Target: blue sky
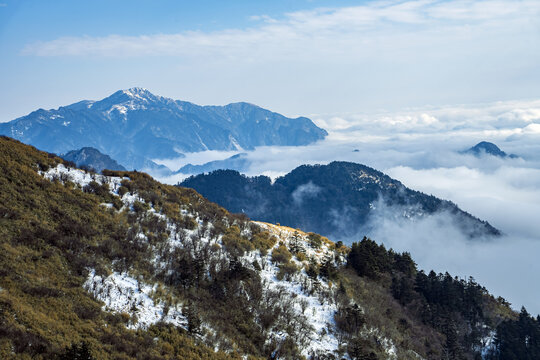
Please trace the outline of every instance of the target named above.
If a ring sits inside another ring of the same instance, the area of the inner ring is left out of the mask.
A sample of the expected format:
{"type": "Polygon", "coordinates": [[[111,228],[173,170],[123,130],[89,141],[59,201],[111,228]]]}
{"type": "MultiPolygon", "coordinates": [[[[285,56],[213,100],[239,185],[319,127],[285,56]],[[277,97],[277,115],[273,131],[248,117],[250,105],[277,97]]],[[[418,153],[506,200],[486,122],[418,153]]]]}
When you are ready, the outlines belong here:
{"type": "Polygon", "coordinates": [[[521,99],[536,99],[540,94],[540,7],[539,1],[510,1],[504,0],[464,1],[244,1],[39,1],[0,0],[0,121],[7,121],[41,107],[54,108],[83,99],[100,99],[119,89],[140,86],[160,95],[206,104],[221,104],[237,101],[247,101],[290,115],[369,112],[417,107],[521,99]]]}

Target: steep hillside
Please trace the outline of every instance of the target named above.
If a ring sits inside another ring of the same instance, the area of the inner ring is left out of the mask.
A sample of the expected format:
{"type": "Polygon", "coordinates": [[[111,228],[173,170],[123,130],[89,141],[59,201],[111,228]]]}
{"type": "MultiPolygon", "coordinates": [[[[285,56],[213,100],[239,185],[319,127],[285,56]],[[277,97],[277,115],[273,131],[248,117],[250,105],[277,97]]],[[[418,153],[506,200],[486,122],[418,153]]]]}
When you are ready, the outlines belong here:
{"type": "Polygon", "coordinates": [[[83,101],[53,110],[37,110],[28,115],[0,125],[0,133],[47,151],[59,154],[84,147],[93,147],[117,160],[120,164],[129,169],[147,169],[156,167],[152,159],[161,158],[180,157],[179,152],[191,152],[207,150],[223,150],[252,149],[256,146],[271,145],[305,145],[324,138],[327,134],[325,130],[318,128],[310,119],[303,117],[292,119],[248,103],[235,103],[224,106],[201,106],[155,95],[144,89],[133,88],[119,91],[100,101],[83,101]]]}
{"type": "Polygon", "coordinates": [[[327,165],[304,165],[277,179],[272,183],[270,178],[264,176],[246,177],[235,171],[222,170],[190,177],[179,185],[195,189],[204,196],[233,212],[242,212],[254,219],[287,225],[304,229],[340,239],[366,233],[370,216],[378,206],[390,207],[393,211],[387,212],[400,217],[416,218],[428,216],[437,212],[447,212],[449,216],[464,233],[471,237],[499,235],[499,231],[490,225],[461,210],[453,203],[409,189],[399,182],[378,171],[363,165],[345,162],[333,162],[327,165]]]}
{"type": "Polygon", "coordinates": [[[65,160],[70,161],[74,163],[79,167],[86,167],[94,170],[100,172],[105,169],[112,170],[118,170],[125,171],[126,169],[115,161],[107,155],[103,154],[98,150],[94,148],[89,147],[85,147],[78,150],[74,150],[70,151],[60,156],[65,160]]]}
{"type": "Polygon", "coordinates": [[[233,215],[189,189],[160,184],[144,173],[111,171],[98,175],[73,168],[56,156],[41,152],[11,139],[1,137],[0,147],[0,358],[121,359],[253,359],[262,358],[285,359],[473,359],[504,348],[506,333],[513,334],[518,327],[526,337],[513,340],[514,348],[530,355],[536,321],[527,314],[516,315],[502,299],[495,299],[472,279],[465,281],[447,275],[419,272],[408,253],[396,253],[365,239],[349,248],[316,234],[272,224],[251,221],[242,215],[233,215]]]}

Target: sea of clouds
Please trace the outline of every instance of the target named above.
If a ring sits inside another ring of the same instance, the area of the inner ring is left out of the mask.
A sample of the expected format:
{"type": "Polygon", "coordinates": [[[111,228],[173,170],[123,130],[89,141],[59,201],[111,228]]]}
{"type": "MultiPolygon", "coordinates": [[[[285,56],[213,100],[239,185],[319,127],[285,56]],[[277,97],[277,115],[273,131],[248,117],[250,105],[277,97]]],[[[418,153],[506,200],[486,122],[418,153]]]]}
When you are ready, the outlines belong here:
{"type": "MultiPolygon", "coordinates": [[[[379,205],[371,217],[368,234],[358,234],[358,239],[365,235],[399,251],[410,251],[421,269],[450,273],[462,277],[472,276],[497,296],[502,296],[511,302],[517,310],[523,304],[533,313],[540,313],[540,282],[537,275],[540,271],[540,135],[540,101],[532,100],[433,108],[413,109],[396,113],[312,115],[313,121],[330,132],[328,138],[311,146],[295,147],[263,147],[247,152],[251,166],[244,172],[248,175],[264,174],[273,178],[283,175],[302,164],[325,164],[335,160],[352,161],[370,166],[387,174],[413,189],[453,201],[461,208],[500,229],[505,234],[497,239],[470,239],[465,237],[444,213],[417,221],[402,221],[393,215],[398,210],[379,205]],[[509,154],[516,154],[517,158],[478,157],[460,152],[482,141],[491,141],[509,154]]],[[[212,160],[225,159],[234,153],[213,151],[186,155],[186,158],[161,160],[174,171],[187,163],[201,164],[212,160]]],[[[172,184],[181,181],[185,174],[161,179],[172,184]]]]}

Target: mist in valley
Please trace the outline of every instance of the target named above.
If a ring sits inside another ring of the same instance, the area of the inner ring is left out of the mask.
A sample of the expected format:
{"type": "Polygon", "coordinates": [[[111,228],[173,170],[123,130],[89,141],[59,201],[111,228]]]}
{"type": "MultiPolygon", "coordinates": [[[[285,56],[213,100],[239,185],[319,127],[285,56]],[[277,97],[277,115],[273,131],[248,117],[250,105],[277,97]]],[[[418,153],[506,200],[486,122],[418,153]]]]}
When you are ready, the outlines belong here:
{"type": "MultiPolygon", "coordinates": [[[[357,235],[344,238],[336,234],[331,238],[349,243],[359,240],[365,235],[398,251],[409,251],[421,269],[447,272],[460,277],[472,276],[495,295],[505,297],[517,309],[524,304],[531,313],[540,313],[540,287],[536,278],[540,266],[536,258],[540,251],[540,224],[537,220],[540,208],[540,101],[522,101],[412,110],[397,113],[326,115],[311,115],[315,122],[330,132],[328,138],[310,146],[294,147],[261,147],[247,153],[249,168],[242,172],[248,175],[266,175],[274,179],[303,164],[325,164],[337,160],[359,163],[375,168],[400,181],[407,187],[454,202],[462,209],[481,219],[489,222],[503,233],[502,237],[473,239],[464,234],[451,216],[441,213],[412,221],[402,216],[403,209],[385,206],[382,202],[375,207],[366,226],[357,235]],[[483,140],[493,142],[508,154],[516,154],[516,158],[502,158],[486,155],[478,157],[462,152],[483,140]]],[[[235,153],[213,151],[189,154],[185,158],[158,160],[174,170],[188,163],[203,164],[208,161],[225,159],[235,153]]],[[[354,218],[346,208],[327,209],[330,217],[345,230],[350,228],[354,218]]],[[[294,201],[301,202],[304,196],[316,196],[319,190],[316,185],[308,183],[298,187],[294,194],[294,201]]],[[[175,184],[185,178],[186,174],[179,174],[160,179],[175,184]]]]}

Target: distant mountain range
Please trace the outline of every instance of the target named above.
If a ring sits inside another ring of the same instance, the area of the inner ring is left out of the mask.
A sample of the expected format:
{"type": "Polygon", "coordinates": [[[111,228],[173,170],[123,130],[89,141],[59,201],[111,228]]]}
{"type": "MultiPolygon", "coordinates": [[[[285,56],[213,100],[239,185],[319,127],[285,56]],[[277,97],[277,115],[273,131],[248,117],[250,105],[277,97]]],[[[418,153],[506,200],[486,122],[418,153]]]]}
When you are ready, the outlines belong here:
{"type": "Polygon", "coordinates": [[[112,157],[125,167],[131,169],[161,169],[151,159],[181,157],[183,152],[193,152],[207,150],[229,150],[252,149],[257,146],[272,145],[306,145],[325,138],[328,132],[316,126],[309,118],[301,117],[293,119],[248,103],[241,102],[222,106],[200,106],[188,102],[157,96],[142,88],[133,88],[126,90],[121,90],[100,101],[90,101],[86,100],[54,110],[39,109],[28,115],[0,125],[0,133],[9,136],[47,151],[59,154],[84,147],[92,147],[112,157]]]}
{"type": "Polygon", "coordinates": [[[397,207],[399,215],[410,218],[425,217],[440,211],[448,212],[452,219],[461,230],[470,237],[489,235],[500,235],[500,232],[488,223],[480,220],[458,208],[456,204],[408,188],[383,173],[363,165],[347,162],[333,162],[327,165],[303,165],[272,182],[270,178],[265,176],[247,177],[234,170],[220,170],[191,177],[182,181],[181,186],[193,188],[207,198],[236,213],[245,213],[252,219],[271,222],[315,232],[335,238],[345,238],[360,234],[365,234],[369,218],[381,200],[385,205],[397,207]]]}
{"type": "Polygon", "coordinates": [[[125,171],[126,169],[121,165],[107,155],[103,154],[96,149],[91,147],[85,147],[78,150],[73,150],[61,156],[64,160],[73,162],[79,167],[86,167],[96,170],[94,171],[100,172],[105,169],[114,170],[125,171]]]}
{"type": "MultiPolygon", "coordinates": [[[[179,169],[176,173],[196,175],[217,170],[235,170],[242,173],[249,170],[251,163],[247,153],[240,153],[222,160],[216,160],[198,165],[188,164],[179,169]]],[[[485,156],[493,156],[503,158],[518,158],[518,156],[513,154],[508,154],[503,151],[496,145],[489,142],[483,141],[468,149],[460,152],[461,154],[471,154],[478,157],[485,156]]],[[[354,149],[353,152],[359,152],[359,149],[354,149]]]]}
{"type": "Polygon", "coordinates": [[[493,143],[485,141],[483,141],[470,148],[464,151],[464,153],[470,154],[474,155],[478,157],[483,155],[487,155],[499,157],[504,158],[518,158],[518,156],[513,154],[508,154],[500,149],[498,146],[493,143]]]}
{"type": "Polygon", "coordinates": [[[247,153],[240,153],[232,156],[223,160],[216,160],[212,161],[199,165],[187,164],[180,168],[176,173],[189,174],[195,175],[213,171],[217,170],[226,169],[234,170],[242,172],[247,170],[250,166],[250,162],[247,156],[247,153]]]}

